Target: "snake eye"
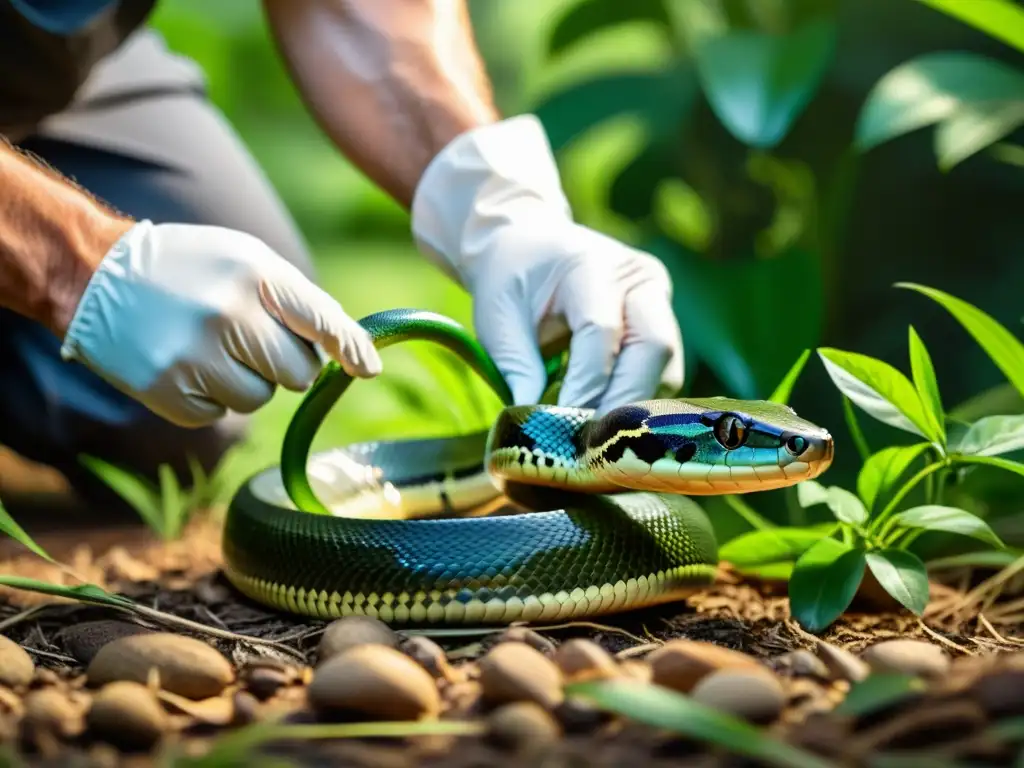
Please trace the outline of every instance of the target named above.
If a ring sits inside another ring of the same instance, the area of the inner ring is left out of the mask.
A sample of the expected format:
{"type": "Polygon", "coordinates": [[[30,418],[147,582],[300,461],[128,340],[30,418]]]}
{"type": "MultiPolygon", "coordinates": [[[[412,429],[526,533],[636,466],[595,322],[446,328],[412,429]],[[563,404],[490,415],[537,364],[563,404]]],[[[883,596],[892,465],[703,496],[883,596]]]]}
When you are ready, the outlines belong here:
{"type": "Polygon", "coordinates": [[[723,414],[715,423],[713,428],[715,437],[723,447],[729,450],[733,450],[743,445],[747,437],[747,427],[741,419],[732,414],[723,414]]]}
{"type": "Polygon", "coordinates": [[[807,439],[798,435],[793,435],[786,440],[785,445],[787,451],[794,456],[798,456],[804,452],[807,449],[808,443],[807,439]]]}

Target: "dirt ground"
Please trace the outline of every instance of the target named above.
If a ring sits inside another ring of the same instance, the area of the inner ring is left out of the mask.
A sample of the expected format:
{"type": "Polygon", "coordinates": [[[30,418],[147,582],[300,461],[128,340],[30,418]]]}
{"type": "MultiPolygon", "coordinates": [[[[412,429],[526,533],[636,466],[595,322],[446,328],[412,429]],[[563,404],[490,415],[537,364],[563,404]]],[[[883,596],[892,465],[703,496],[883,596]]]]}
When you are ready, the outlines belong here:
{"type": "MultiPolygon", "coordinates": [[[[680,603],[538,632],[556,644],[573,637],[589,638],[620,659],[639,658],[667,641],[681,638],[708,642],[758,658],[785,680],[789,697],[784,714],[771,728],[786,740],[803,745],[841,765],[914,765],[916,750],[956,743],[941,754],[969,761],[941,763],[933,753],[927,765],[1011,765],[1024,733],[994,743],[977,722],[959,732],[956,712],[936,715],[935,721],[907,725],[908,739],[874,733],[883,722],[910,716],[911,708],[888,707],[883,717],[832,718],[818,705],[842,686],[820,684],[806,690],[786,666],[794,651],[816,649],[819,640],[855,654],[882,640],[915,638],[940,646],[960,670],[983,669],[994,658],[1017,658],[1024,644],[1015,596],[1002,589],[997,597],[977,588],[987,574],[955,573],[932,585],[932,603],[923,619],[908,614],[868,585],[849,613],[818,638],[805,633],[789,615],[784,586],[743,579],[726,565],[717,584],[680,603]],[[911,758],[909,763],[874,761],[843,762],[844,743],[866,737],[903,746],[891,758],[911,758]]],[[[209,638],[239,668],[255,659],[275,659],[282,664],[315,667],[318,643],[327,623],[273,613],[239,596],[219,574],[219,523],[210,517],[193,523],[182,540],[164,545],[138,525],[39,536],[39,542],[78,577],[132,597],[143,604],[214,628],[265,641],[254,643],[225,638],[209,638]]],[[[616,725],[567,727],[565,739],[532,761],[545,766],[638,765],[759,765],[646,727],[620,723],[616,725]]],[[[108,610],[63,602],[28,593],[0,589],[0,632],[25,647],[39,668],[69,679],[82,674],[90,640],[74,629],[91,620],[118,618],[108,610]]],[[[305,765],[442,766],[522,765],[522,758],[477,737],[433,737],[412,742],[380,741],[275,744],[272,753],[305,765]]],[[[75,577],[4,542],[0,544],[0,572],[74,584],[75,577]]],[[[471,665],[501,638],[496,635],[434,638],[452,664],[471,665]]],[[[76,765],[147,765],[147,757],[138,754],[128,759],[83,747],[76,765]]],[[[70,765],[68,753],[43,754],[29,748],[20,754],[29,765],[70,765]]],[[[1007,717],[1024,716],[1024,689],[1014,705],[999,711],[1007,717]]],[[[946,688],[933,696],[936,707],[958,705],[946,688]]],[[[299,706],[284,720],[309,723],[309,710],[299,706]]],[[[199,724],[189,733],[200,740],[217,731],[199,724]]],[[[1024,680],[1024,660],[1013,664],[1014,673],[1024,680]]]]}

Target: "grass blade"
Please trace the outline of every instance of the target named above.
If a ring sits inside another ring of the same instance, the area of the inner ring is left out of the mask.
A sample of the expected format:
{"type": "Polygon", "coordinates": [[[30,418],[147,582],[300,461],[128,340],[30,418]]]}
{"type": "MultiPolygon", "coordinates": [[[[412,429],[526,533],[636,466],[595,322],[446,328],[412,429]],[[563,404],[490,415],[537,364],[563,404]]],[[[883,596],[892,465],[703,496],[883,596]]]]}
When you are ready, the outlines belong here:
{"type": "Polygon", "coordinates": [[[163,530],[161,505],[159,491],[143,478],[94,456],[80,455],[80,461],[100,479],[132,506],[144,521],[155,531],[159,533],[163,530]]]}
{"type": "Polygon", "coordinates": [[[780,382],[773,393],[767,399],[770,401],[785,405],[788,403],[795,385],[805,366],[811,354],[811,349],[809,348],[804,350],[787,373],[780,382]]]}
{"type": "Polygon", "coordinates": [[[593,681],[566,686],[566,694],[588,699],[599,708],[657,728],[663,728],[696,740],[714,744],[731,752],[760,760],[766,765],[782,768],[834,768],[833,764],[805,751],[771,737],[756,727],[736,718],[699,703],[684,695],[660,686],[624,681],[593,681]]]}
{"type": "Polygon", "coordinates": [[[6,510],[0,502],[0,532],[4,533],[18,542],[34,553],[51,563],[55,563],[54,559],[24,531],[21,527],[6,510]]]}

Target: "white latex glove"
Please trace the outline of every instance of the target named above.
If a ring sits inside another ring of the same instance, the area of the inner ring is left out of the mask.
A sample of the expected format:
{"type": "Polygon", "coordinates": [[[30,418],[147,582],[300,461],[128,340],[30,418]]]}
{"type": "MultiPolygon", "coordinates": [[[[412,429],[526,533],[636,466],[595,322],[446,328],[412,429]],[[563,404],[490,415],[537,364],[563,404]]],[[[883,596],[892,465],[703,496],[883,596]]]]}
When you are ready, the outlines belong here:
{"type": "Polygon", "coordinates": [[[180,426],[197,427],[213,423],[229,410],[248,414],[268,402],[278,384],[295,392],[309,388],[322,366],[314,345],[318,345],[352,376],[369,377],[381,372],[381,361],[367,333],[331,297],[255,236],[222,227],[144,222],[136,223],[107,253],[85,289],[63,341],[61,358],[79,361],[121,391],[134,398],[165,419],[180,426]]]}
{"type": "Polygon", "coordinates": [[[412,231],[419,248],[472,293],[476,333],[504,376],[518,404],[537,403],[546,383],[540,348],[571,333],[568,367],[558,404],[606,409],[655,396],[661,384],[674,393],[684,381],[681,332],[671,307],[671,283],[665,267],[656,258],[575,223],[560,182],[557,166],[541,124],[534,116],[523,116],[478,128],[457,137],[434,158],[419,183],[412,206],[412,231]]]}

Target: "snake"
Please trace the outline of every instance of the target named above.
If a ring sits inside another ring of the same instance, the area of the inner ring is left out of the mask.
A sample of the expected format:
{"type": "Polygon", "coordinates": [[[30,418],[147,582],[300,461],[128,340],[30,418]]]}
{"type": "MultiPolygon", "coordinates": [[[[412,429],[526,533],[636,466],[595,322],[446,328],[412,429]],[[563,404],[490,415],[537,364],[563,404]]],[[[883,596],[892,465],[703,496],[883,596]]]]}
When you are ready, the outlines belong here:
{"type": "MultiPolygon", "coordinates": [[[[320,425],[354,380],[335,360],[328,360],[300,401],[285,432],[278,464],[256,472],[240,486],[228,506],[222,533],[223,570],[229,582],[245,596],[273,610],[323,620],[356,615],[368,616],[398,627],[458,628],[584,620],[680,600],[713,583],[719,567],[717,538],[710,517],[692,497],[755,492],[787,487],[819,476],[831,464],[834,443],[828,431],[798,416],[790,406],[767,400],[671,397],[633,402],[606,410],[545,403],[516,404],[506,381],[484,347],[463,325],[444,315],[421,309],[390,309],[359,319],[377,349],[415,339],[445,346],[487,382],[502,403],[489,428],[455,435],[365,441],[311,452],[320,425]]],[[[544,359],[550,384],[558,371],[557,357],[544,359]]]]}

